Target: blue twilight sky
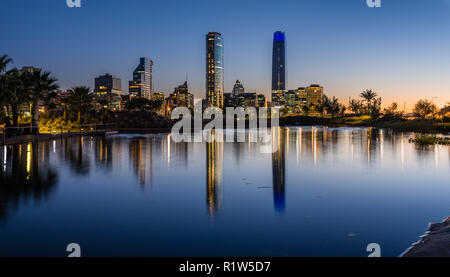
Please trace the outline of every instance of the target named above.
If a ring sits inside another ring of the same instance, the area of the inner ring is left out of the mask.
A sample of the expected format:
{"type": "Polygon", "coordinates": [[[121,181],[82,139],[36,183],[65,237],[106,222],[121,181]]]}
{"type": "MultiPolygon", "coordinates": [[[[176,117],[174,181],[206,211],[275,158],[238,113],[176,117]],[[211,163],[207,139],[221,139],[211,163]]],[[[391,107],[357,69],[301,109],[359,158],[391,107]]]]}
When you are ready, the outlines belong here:
{"type": "Polygon", "coordinates": [[[154,59],[154,90],[169,93],[188,77],[191,90],[197,97],[203,97],[205,90],[205,34],[211,30],[223,33],[225,49],[225,91],[230,92],[235,79],[241,80],[247,90],[270,95],[272,38],[274,31],[281,30],[287,33],[287,84],[290,89],[315,83],[323,85],[328,95],[338,96],[343,101],[367,88],[375,89],[387,102],[396,101],[402,106],[404,101],[409,108],[418,98],[434,99],[439,106],[450,100],[450,0],[382,0],[382,8],[368,8],[365,0],[122,0],[82,0],[82,8],[68,8],[65,0],[0,0],[2,19],[0,31],[0,55],[7,54],[16,60],[14,66],[33,65],[53,72],[63,89],[78,85],[93,85],[95,75],[110,73],[121,77],[124,92],[141,55],[154,59]]]}

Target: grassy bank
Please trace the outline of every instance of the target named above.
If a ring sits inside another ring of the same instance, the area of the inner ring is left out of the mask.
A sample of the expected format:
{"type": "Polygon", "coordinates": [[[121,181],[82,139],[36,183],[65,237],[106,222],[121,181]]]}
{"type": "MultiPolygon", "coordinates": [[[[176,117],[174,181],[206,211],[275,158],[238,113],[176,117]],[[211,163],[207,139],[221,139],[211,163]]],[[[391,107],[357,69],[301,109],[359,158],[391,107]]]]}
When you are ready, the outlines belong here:
{"type": "Polygon", "coordinates": [[[81,129],[91,130],[112,128],[117,129],[170,129],[173,125],[173,121],[157,114],[152,112],[131,111],[113,112],[105,111],[100,113],[83,115],[81,125],[75,118],[67,117],[64,120],[64,115],[60,114],[48,114],[41,117],[40,124],[40,133],[47,133],[60,132],[62,126],[62,132],[75,132],[81,129]]]}
{"type": "Polygon", "coordinates": [[[280,124],[283,126],[308,125],[321,125],[335,127],[371,127],[387,129],[391,129],[395,131],[426,133],[450,133],[450,123],[446,122],[440,122],[436,120],[410,120],[398,118],[397,119],[387,118],[373,119],[369,116],[357,116],[333,118],[326,118],[328,117],[321,118],[313,117],[298,116],[294,117],[286,117],[280,118],[280,124]]]}

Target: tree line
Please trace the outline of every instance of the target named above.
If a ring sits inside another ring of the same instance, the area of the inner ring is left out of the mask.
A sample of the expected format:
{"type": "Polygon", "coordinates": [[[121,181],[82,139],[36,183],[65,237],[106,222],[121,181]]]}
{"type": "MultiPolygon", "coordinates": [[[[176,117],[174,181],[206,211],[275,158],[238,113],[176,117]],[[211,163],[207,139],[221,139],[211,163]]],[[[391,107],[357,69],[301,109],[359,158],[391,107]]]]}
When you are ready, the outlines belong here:
{"type": "MultiPolygon", "coordinates": [[[[88,86],[77,86],[68,90],[66,95],[60,98],[60,102],[57,107],[54,100],[58,96],[57,92],[59,88],[58,80],[52,76],[51,72],[35,68],[24,68],[20,70],[16,68],[7,69],[14,62],[9,56],[5,55],[0,56],[0,121],[7,127],[20,127],[19,116],[24,109],[30,110],[31,120],[30,124],[34,127],[33,132],[35,133],[39,132],[39,118],[40,116],[39,107],[43,106],[46,111],[62,110],[62,117],[65,122],[69,117],[73,118],[80,124],[82,124],[85,116],[89,114],[93,109],[95,95],[88,86]]],[[[129,110],[148,111],[155,111],[161,108],[163,102],[159,101],[151,101],[142,97],[137,97],[126,102],[125,109],[129,110]]],[[[58,112],[53,114],[53,116],[59,116],[58,112]]],[[[103,106],[101,101],[98,103],[103,106]]]]}

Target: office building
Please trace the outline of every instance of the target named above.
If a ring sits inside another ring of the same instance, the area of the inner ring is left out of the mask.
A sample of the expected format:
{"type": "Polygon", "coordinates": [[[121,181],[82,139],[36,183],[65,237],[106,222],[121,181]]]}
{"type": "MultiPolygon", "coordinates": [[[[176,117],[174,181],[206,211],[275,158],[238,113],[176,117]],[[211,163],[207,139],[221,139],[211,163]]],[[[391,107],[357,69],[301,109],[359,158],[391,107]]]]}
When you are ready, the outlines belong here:
{"type": "Polygon", "coordinates": [[[206,50],[207,48],[206,56],[206,93],[207,105],[210,107],[216,107],[223,108],[224,102],[223,96],[224,90],[224,52],[222,34],[215,32],[209,32],[206,37],[206,50]]]}
{"type": "Polygon", "coordinates": [[[153,68],[153,62],[151,59],[143,57],[144,58],[140,58],[140,62],[136,69],[134,70],[133,75],[133,80],[129,82],[129,91],[130,97],[141,97],[151,99],[153,88],[152,72],[153,68]]]}
{"type": "Polygon", "coordinates": [[[234,85],[232,93],[233,96],[235,97],[240,94],[244,94],[245,92],[245,90],[243,86],[239,80],[237,80],[234,85]]]}
{"type": "Polygon", "coordinates": [[[306,88],[307,98],[307,105],[310,106],[314,106],[316,107],[320,105],[322,101],[324,90],[324,88],[317,84],[314,84],[306,88]]]}
{"type": "Polygon", "coordinates": [[[95,89],[94,87],[95,100],[97,108],[104,108],[112,110],[119,110],[121,105],[121,96],[123,93],[122,88],[122,84],[121,79],[114,76],[110,74],[106,74],[95,78],[95,89]]]}
{"type": "Polygon", "coordinates": [[[285,72],[286,68],[285,47],[285,35],[282,31],[278,31],[274,33],[273,45],[272,66],[272,91],[284,91],[286,88],[286,83],[285,72]]]}
{"type": "Polygon", "coordinates": [[[195,109],[194,108],[194,98],[193,94],[189,93],[188,85],[186,81],[185,83],[175,88],[173,93],[169,95],[165,102],[166,110],[166,115],[171,115],[171,113],[175,108],[180,107],[185,107],[191,110],[195,109]]]}

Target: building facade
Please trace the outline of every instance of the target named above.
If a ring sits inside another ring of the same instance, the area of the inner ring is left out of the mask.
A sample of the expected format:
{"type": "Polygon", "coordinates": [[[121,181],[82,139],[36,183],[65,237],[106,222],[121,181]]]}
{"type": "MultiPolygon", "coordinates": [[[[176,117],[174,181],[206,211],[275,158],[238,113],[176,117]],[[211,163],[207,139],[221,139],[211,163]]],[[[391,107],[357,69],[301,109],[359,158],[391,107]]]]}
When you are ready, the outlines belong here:
{"type": "Polygon", "coordinates": [[[281,107],[285,105],[285,91],[272,91],[272,107],[281,107]]]}
{"type": "Polygon", "coordinates": [[[285,104],[284,94],[286,89],[286,76],[285,72],[286,68],[285,45],[285,32],[278,31],[274,33],[273,43],[272,66],[272,105],[276,107],[284,106],[285,104]]]}
{"type": "Polygon", "coordinates": [[[285,71],[286,67],[285,46],[285,32],[278,31],[274,33],[273,45],[272,68],[272,91],[284,91],[286,88],[286,84],[285,71]]]}
{"type": "Polygon", "coordinates": [[[233,88],[232,95],[235,97],[240,94],[244,94],[245,92],[245,90],[243,86],[239,80],[237,80],[234,85],[233,88]]]}
{"type": "Polygon", "coordinates": [[[165,96],[164,92],[154,92],[153,94],[152,92],[151,100],[156,101],[163,101],[165,100],[165,96]]]}
{"type": "Polygon", "coordinates": [[[224,91],[224,49],[222,35],[216,32],[209,32],[206,37],[206,47],[207,51],[206,64],[206,93],[207,105],[210,107],[216,107],[223,108],[224,104],[224,99],[223,95],[224,91]]]}
{"type": "Polygon", "coordinates": [[[153,82],[152,78],[153,62],[151,59],[143,57],[144,58],[140,58],[140,62],[136,69],[134,70],[133,75],[133,80],[129,82],[129,91],[130,97],[142,97],[150,99],[153,91],[153,82]]]}
{"type": "Polygon", "coordinates": [[[121,102],[121,96],[123,93],[122,88],[122,84],[121,79],[114,76],[110,74],[106,74],[95,78],[95,87],[94,89],[95,101],[98,107],[103,107],[112,110],[120,110],[121,102]]]}
{"type": "Polygon", "coordinates": [[[322,102],[323,95],[324,91],[324,88],[317,84],[314,84],[306,88],[307,98],[307,105],[310,106],[315,106],[315,107],[319,106],[322,102]]]}
{"type": "Polygon", "coordinates": [[[173,110],[174,109],[178,107],[185,107],[193,111],[194,109],[194,95],[190,93],[189,92],[188,85],[186,81],[185,83],[175,88],[173,93],[169,95],[170,96],[166,98],[165,103],[166,115],[170,116],[173,110]]]}

